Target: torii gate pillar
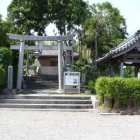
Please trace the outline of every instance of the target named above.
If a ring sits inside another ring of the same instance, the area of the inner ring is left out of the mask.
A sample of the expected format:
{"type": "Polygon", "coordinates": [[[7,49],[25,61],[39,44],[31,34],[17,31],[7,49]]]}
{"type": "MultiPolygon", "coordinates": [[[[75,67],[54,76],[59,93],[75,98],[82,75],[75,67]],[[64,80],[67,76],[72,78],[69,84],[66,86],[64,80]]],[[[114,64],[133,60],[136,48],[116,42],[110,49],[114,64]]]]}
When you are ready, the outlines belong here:
{"type": "Polygon", "coordinates": [[[59,41],[58,39],[58,73],[59,85],[59,89],[57,89],[61,91],[63,89],[62,86],[63,86],[62,79],[63,78],[62,71],[62,41],[59,41]]]}
{"type": "Polygon", "coordinates": [[[17,83],[17,89],[21,89],[22,81],[23,69],[22,71],[23,67],[23,61],[24,53],[24,49],[25,41],[21,40],[20,39],[20,44],[19,57],[18,66],[18,70],[17,83]]]}

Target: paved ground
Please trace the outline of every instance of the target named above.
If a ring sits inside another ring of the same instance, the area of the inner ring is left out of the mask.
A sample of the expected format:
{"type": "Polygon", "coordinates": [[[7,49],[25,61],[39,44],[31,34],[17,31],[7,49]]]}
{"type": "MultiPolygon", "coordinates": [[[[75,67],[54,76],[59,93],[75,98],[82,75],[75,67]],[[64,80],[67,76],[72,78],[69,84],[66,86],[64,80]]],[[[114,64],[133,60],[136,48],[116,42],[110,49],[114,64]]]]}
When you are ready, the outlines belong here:
{"type": "Polygon", "coordinates": [[[95,115],[94,113],[90,112],[62,112],[40,111],[30,111],[8,110],[2,110],[1,108],[0,113],[0,139],[3,140],[139,140],[140,138],[140,116],[117,116],[119,115],[113,116],[103,116],[95,115]]]}

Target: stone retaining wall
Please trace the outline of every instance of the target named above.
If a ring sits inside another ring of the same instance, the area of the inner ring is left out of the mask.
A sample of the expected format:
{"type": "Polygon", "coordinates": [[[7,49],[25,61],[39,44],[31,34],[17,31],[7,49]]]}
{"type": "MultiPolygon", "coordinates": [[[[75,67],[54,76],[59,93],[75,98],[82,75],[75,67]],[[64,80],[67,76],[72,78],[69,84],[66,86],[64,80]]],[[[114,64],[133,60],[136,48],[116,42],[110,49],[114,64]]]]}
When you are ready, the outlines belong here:
{"type": "Polygon", "coordinates": [[[43,74],[48,75],[58,75],[58,67],[39,67],[38,71],[38,75],[39,74],[45,75],[43,74]]]}

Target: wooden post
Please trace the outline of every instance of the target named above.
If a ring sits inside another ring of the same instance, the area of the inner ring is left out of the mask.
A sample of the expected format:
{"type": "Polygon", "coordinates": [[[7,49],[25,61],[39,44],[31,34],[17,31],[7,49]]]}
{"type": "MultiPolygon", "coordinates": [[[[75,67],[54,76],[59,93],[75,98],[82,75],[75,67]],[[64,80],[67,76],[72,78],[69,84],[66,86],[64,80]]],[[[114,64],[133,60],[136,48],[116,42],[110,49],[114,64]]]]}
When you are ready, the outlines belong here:
{"type": "Polygon", "coordinates": [[[124,62],[121,62],[120,65],[120,77],[123,77],[123,70],[124,62]]]}
{"type": "Polygon", "coordinates": [[[139,66],[135,66],[134,73],[135,73],[135,77],[137,77],[138,76],[139,66]]]}
{"type": "Polygon", "coordinates": [[[111,65],[110,70],[110,77],[114,77],[114,66],[111,65]]]}

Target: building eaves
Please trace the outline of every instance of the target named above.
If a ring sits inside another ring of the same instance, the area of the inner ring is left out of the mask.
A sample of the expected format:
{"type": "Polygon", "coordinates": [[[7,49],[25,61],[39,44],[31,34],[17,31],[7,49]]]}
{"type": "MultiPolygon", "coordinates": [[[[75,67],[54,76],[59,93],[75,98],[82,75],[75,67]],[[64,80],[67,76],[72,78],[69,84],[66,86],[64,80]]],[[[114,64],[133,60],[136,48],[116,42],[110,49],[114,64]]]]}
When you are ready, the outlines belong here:
{"type": "Polygon", "coordinates": [[[112,58],[112,57],[115,58],[115,55],[118,56],[122,54],[121,52],[127,52],[125,51],[129,50],[129,48],[133,47],[134,43],[138,42],[140,37],[140,31],[139,29],[136,33],[127,39],[125,40],[121,43],[115,48],[111,49],[108,53],[104,54],[103,57],[102,57],[97,60],[96,61],[100,63],[101,62],[107,61],[108,60],[112,58]],[[117,54],[119,55],[116,55],[117,54]]]}

